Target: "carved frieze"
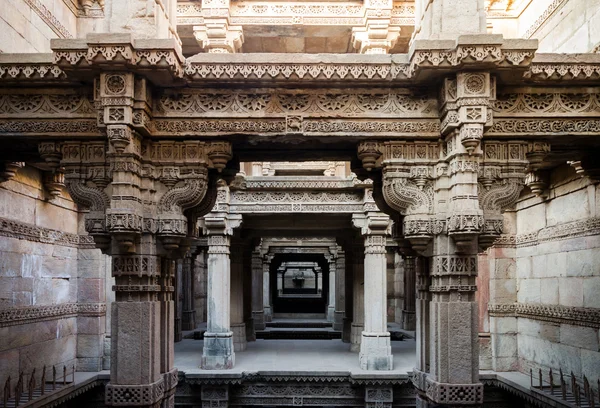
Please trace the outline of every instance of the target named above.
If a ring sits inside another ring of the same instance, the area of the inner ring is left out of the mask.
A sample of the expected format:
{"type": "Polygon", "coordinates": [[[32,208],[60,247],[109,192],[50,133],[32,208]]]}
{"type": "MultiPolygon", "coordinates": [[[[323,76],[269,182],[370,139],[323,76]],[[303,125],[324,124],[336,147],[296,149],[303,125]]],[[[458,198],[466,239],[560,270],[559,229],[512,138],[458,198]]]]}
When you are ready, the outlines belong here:
{"type": "Polygon", "coordinates": [[[540,304],[512,303],[510,304],[489,304],[488,309],[489,315],[493,317],[520,317],[560,324],[564,324],[588,327],[596,328],[600,328],[600,313],[598,309],[590,308],[574,307],[558,305],[540,304]]]}
{"type": "Polygon", "coordinates": [[[4,327],[23,324],[29,324],[49,320],[55,320],[81,316],[86,316],[97,317],[106,315],[106,304],[102,303],[62,303],[64,304],[35,306],[17,307],[0,310],[0,327],[4,327]]]}
{"type": "Polygon", "coordinates": [[[154,117],[206,116],[213,118],[218,115],[249,117],[255,117],[290,115],[301,115],[305,117],[338,116],[357,117],[373,115],[380,117],[414,117],[437,118],[437,101],[433,98],[411,95],[407,90],[393,91],[384,88],[380,90],[364,91],[316,91],[292,92],[264,90],[251,93],[241,92],[225,92],[217,90],[203,90],[202,93],[165,94],[156,103],[154,117]]]}

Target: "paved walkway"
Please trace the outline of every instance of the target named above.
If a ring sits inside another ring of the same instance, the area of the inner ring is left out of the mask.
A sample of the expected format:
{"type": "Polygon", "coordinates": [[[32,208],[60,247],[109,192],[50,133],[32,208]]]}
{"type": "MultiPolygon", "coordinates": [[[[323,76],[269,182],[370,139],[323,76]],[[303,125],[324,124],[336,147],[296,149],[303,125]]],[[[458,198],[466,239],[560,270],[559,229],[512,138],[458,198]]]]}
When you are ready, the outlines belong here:
{"type": "Polygon", "coordinates": [[[175,344],[175,365],[179,370],[188,374],[202,374],[215,376],[221,374],[240,374],[244,372],[275,372],[334,373],[357,375],[379,376],[400,375],[404,376],[414,368],[416,358],[414,340],[392,341],[392,352],[394,356],[394,369],[390,371],[368,371],[360,369],[358,354],[350,351],[350,345],[339,340],[259,340],[249,343],[246,351],[236,352],[234,369],[228,370],[204,370],[200,368],[203,341],[199,340],[185,339],[175,344]]]}

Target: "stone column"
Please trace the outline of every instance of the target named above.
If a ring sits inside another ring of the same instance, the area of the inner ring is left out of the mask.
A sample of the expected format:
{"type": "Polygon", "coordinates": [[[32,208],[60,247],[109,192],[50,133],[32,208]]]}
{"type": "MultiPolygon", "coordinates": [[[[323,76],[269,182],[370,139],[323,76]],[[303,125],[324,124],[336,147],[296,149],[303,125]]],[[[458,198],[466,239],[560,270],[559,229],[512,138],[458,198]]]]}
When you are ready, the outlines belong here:
{"type": "Polygon", "coordinates": [[[204,246],[196,258],[194,264],[194,283],[195,313],[198,323],[207,321],[207,256],[207,252],[204,246]]]}
{"type": "Polygon", "coordinates": [[[174,341],[177,342],[181,341],[183,337],[182,328],[182,324],[183,292],[183,263],[185,260],[180,259],[176,261],[175,268],[175,272],[174,281],[175,285],[174,300],[174,308],[175,306],[174,315],[174,341]]]}
{"type": "Polygon", "coordinates": [[[337,251],[336,268],[335,291],[335,312],[333,326],[334,330],[343,331],[343,321],[345,313],[345,252],[339,247],[337,251]]]}
{"type": "Polygon", "coordinates": [[[231,315],[230,316],[231,280],[230,247],[232,230],[241,224],[241,216],[237,218],[230,216],[218,214],[211,214],[203,219],[205,233],[208,237],[208,269],[207,302],[207,330],[204,335],[204,345],[202,359],[202,369],[228,369],[234,366],[235,358],[233,336],[230,325],[231,315]]]}
{"type": "Polygon", "coordinates": [[[327,321],[333,323],[335,318],[336,290],[336,259],[332,256],[329,260],[329,276],[328,280],[329,284],[327,316],[327,321]]]}
{"type": "Polygon", "coordinates": [[[182,330],[187,331],[194,330],[196,327],[196,312],[194,302],[194,284],[195,260],[197,256],[197,249],[193,246],[189,254],[184,259],[182,284],[183,286],[182,329],[182,330]]]}
{"type": "Polygon", "coordinates": [[[316,267],[315,272],[317,280],[317,293],[323,293],[323,280],[322,282],[323,275],[322,271],[320,267],[316,267]]]}
{"type": "Polygon", "coordinates": [[[415,295],[416,287],[415,264],[415,256],[409,252],[409,253],[403,256],[404,260],[404,283],[404,307],[402,313],[402,325],[403,329],[412,331],[416,329],[415,318],[415,295]]]}
{"type": "Polygon", "coordinates": [[[352,273],[353,279],[353,318],[351,326],[351,351],[357,352],[360,351],[360,346],[362,338],[362,334],[364,327],[364,297],[365,263],[364,250],[363,239],[359,240],[355,240],[352,245],[353,259],[353,269],[352,273]]]}
{"type": "Polygon", "coordinates": [[[264,316],[265,322],[272,322],[271,294],[270,285],[270,264],[272,259],[272,255],[265,255],[262,260],[263,274],[263,304],[264,316]]]}
{"type": "Polygon", "coordinates": [[[398,251],[394,251],[394,283],[394,303],[395,313],[394,317],[396,322],[402,326],[403,322],[404,298],[404,294],[405,292],[404,287],[405,283],[404,274],[404,261],[398,251]]]}
{"type": "Polygon", "coordinates": [[[364,282],[364,329],[362,335],[359,359],[361,368],[367,370],[391,370],[393,366],[393,357],[391,351],[390,334],[387,330],[387,283],[386,238],[391,232],[391,221],[387,215],[380,213],[368,213],[362,217],[353,217],[354,225],[360,228],[365,241],[364,282]]]}
{"type": "Polygon", "coordinates": [[[233,239],[233,246],[236,249],[230,253],[231,270],[231,276],[230,305],[231,315],[230,319],[231,323],[231,329],[233,333],[233,339],[234,351],[241,351],[245,350],[247,346],[246,333],[246,325],[244,319],[244,279],[243,256],[242,243],[237,239],[233,239]]]}
{"type": "Polygon", "coordinates": [[[260,253],[261,252],[255,251],[252,254],[252,266],[251,264],[252,272],[252,316],[255,330],[265,330],[264,298],[263,293],[264,286],[263,278],[263,265],[260,253]]]}

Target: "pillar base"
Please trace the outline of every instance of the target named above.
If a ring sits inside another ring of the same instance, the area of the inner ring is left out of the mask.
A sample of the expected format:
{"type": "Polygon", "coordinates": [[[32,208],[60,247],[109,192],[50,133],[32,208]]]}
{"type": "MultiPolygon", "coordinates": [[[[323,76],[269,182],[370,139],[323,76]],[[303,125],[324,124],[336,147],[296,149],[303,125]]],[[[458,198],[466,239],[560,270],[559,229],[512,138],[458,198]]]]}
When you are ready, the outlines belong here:
{"type": "Polygon", "coordinates": [[[351,351],[355,352],[359,352],[360,350],[360,345],[362,341],[362,332],[364,328],[364,324],[360,324],[352,323],[351,326],[351,351]]]}
{"type": "Polygon", "coordinates": [[[327,315],[327,321],[333,323],[334,323],[335,317],[335,307],[333,306],[328,306],[327,315]]]}
{"type": "Polygon", "coordinates": [[[237,324],[231,324],[231,328],[233,333],[233,341],[234,351],[242,351],[246,350],[247,346],[246,329],[246,323],[239,323],[237,324]]]}
{"type": "Polygon", "coordinates": [[[184,310],[182,313],[182,330],[185,331],[195,330],[196,328],[196,312],[195,310],[191,310],[187,311],[184,310]]]}
{"type": "Polygon", "coordinates": [[[204,344],[201,368],[206,369],[230,369],[234,367],[235,361],[235,357],[233,339],[233,332],[219,333],[214,333],[204,332],[204,344]]]}
{"type": "Polygon", "coordinates": [[[343,330],[344,322],[344,312],[342,311],[335,311],[333,325],[333,329],[337,331],[341,331],[343,330]]]}
{"type": "Polygon", "coordinates": [[[362,335],[359,358],[361,369],[366,370],[384,371],[393,369],[393,357],[391,351],[390,335],[389,332],[372,333],[363,331],[362,335]]]}
{"type": "Polygon", "coordinates": [[[264,322],[271,322],[272,320],[272,310],[270,306],[264,306],[263,313],[264,311],[264,322]]]}
{"type": "Polygon", "coordinates": [[[266,326],[265,325],[265,316],[264,311],[253,311],[252,314],[253,322],[255,331],[256,330],[264,330],[266,326]]]}
{"type": "Polygon", "coordinates": [[[414,311],[408,311],[404,310],[402,314],[402,326],[404,330],[415,331],[416,329],[416,316],[414,311]]]}

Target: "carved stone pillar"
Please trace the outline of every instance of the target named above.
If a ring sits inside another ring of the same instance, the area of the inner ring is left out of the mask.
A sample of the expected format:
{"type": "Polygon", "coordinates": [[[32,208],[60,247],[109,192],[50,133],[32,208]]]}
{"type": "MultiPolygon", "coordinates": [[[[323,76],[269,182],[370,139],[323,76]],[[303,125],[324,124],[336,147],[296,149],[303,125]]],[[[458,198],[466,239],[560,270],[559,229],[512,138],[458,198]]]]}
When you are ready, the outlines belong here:
{"type": "Polygon", "coordinates": [[[211,213],[201,220],[204,231],[208,238],[207,326],[207,330],[204,335],[204,344],[202,360],[202,369],[228,369],[234,366],[235,358],[233,336],[230,325],[231,317],[231,274],[230,251],[231,237],[233,230],[241,224],[241,216],[233,216],[221,213],[211,213]]]}
{"type": "Polygon", "coordinates": [[[195,285],[194,284],[195,280],[194,278],[196,259],[198,252],[197,247],[193,246],[190,252],[184,259],[182,274],[183,297],[182,306],[182,330],[187,331],[194,330],[196,327],[196,310],[194,302],[195,285]]]}
{"type": "Polygon", "coordinates": [[[335,312],[333,326],[334,330],[343,331],[343,321],[345,313],[345,253],[339,246],[337,250],[336,267],[335,292],[335,312]]]}
{"type": "Polygon", "coordinates": [[[179,342],[183,339],[182,326],[183,294],[183,273],[185,258],[182,260],[180,259],[176,261],[175,267],[174,280],[174,305],[175,309],[174,316],[174,342],[179,342]]]}
{"type": "Polygon", "coordinates": [[[456,81],[446,80],[442,92],[443,131],[446,136],[443,143],[406,142],[362,143],[358,150],[365,169],[382,167],[382,195],[388,205],[403,216],[403,234],[416,251],[429,256],[429,283],[420,258],[417,264],[417,285],[419,292],[417,303],[417,347],[418,359],[414,381],[421,399],[443,405],[481,405],[483,398],[483,385],[479,383],[478,307],[475,299],[478,249],[485,247],[502,232],[502,211],[516,201],[523,186],[527,164],[526,157],[528,144],[520,141],[504,142],[489,140],[482,141],[483,130],[491,120],[491,113],[487,108],[489,99],[493,98],[493,83],[486,73],[460,73],[456,81]],[[427,286],[432,300],[427,300],[427,286]]]}
{"type": "Polygon", "coordinates": [[[271,293],[270,284],[270,266],[273,255],[264,255],[262,260],[263,276],[263,302],[264,318],[265,322],[271,322],[272,320],[271,293]]]}
{"type": "Polygon", "coordinates": [[[246,331],[246,324],[244,320],[244,280],[243,253],[241,240],[233,239],[233,247],[236,249],[230,253],[231,271],[231,281],[230,300],[231,314],[230,318],[231,324],[231,329],[233,333],[233,339],[234,351],[243,351],[247,348],[246,331]]]}
{"type": "Polygon", "coordinates": [[[393,357],[391,351],[390,334],[387,330],[387,281],[386,238],[391,232],[391,221],[387,215],[380,213],[368,213],[364,216],[353,216],[353,223],[355,227],[360,228],[364,239],[365,250],[364,269],[364,330],[362,334],[359,359],[361,368],[367,370],[391,370],[393,366],[393,357]]]}
{"type": "Polygon", "coordinates": [[[328,259],[329,263],[329,272],[328,279],[329,287],[328,297],[327,320],[329,322],[334,323],[335,318],[336,300],[336,258],[332,256],[328,259]]]}
{"type": "Polygon", "coordinates": [[[403,261],[404,269],[403,267],[404,285],[404,307],[402,313],[402,325],[403,329],[412,331],[416,329],[415,318],[415,294],[416,288],[415,265],[415,255],[410,253],[403,256],[403,261]]]}
{"type": "Polygon", "coordinates": [[[362,332],[364,328],[364,291],[365,269],[364,244],[362,239],[355,239],[352,246],[353,260],[353,319],[351,325],[351,351],[359,352],[362,338],[362,332]]]}
{"type": "Polygon", "coordinates": [[[255,330],[265,330],[265,322],[263,290],[264,285],[263,280],[263,264],[260,252],[256,251],[252,253],[252,266],[251,264],[252,272],[252,316],[255,330]]]}

